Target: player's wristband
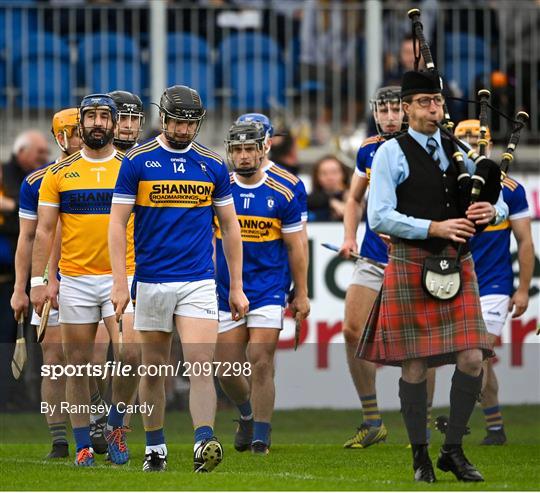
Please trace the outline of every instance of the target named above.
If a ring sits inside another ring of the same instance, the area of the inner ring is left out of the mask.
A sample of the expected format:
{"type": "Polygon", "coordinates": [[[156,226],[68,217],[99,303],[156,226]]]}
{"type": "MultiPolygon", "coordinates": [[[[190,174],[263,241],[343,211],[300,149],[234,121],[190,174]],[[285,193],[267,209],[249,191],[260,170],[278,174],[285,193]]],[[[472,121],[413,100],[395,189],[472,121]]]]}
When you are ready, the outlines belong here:
{"type": "Polygon", "coordinates": [[[45,281],[43,277],[41,276],[36,276],[31,278],[30,283],[31,288],[42,286],[46,285],[45,284],[45,281]]]}

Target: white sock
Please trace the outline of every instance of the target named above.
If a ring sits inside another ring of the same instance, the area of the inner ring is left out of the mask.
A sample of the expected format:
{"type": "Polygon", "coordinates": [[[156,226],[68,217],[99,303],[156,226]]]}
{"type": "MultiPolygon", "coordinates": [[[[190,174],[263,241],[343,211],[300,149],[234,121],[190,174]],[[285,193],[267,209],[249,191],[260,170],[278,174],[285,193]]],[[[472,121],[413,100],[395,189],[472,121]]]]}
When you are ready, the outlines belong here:
{"type": "Polygon", "coordinates": [[[146,446],[145,450],[145,454],[149,454],[153,451],[157,452],[161,455],[167,456],[167,447],[165,443],[157,445],[146,446]]]}

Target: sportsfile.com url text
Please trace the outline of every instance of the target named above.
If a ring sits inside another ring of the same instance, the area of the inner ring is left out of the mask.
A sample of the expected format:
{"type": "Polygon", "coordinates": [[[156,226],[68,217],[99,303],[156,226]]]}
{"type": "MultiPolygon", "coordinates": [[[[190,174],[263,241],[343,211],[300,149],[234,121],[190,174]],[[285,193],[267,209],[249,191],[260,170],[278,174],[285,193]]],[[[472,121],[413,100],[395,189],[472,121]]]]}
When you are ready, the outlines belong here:
{"type": "Polygon", "coordinates": [[[70,364],[62,365],[54,365],[45,364],[41,366],[41,376],[55,380],[64,377],[80,377],[85,376],[105,379],[112,377],[149,376],[153,377],[158,376],[186,377],[197,376],[241,376],[251,376],[251,364],[247,362],[192,362],[180,361],[175,365],[171,364],[153,365],[140,365],[133,367],[132,365],[119,362],[108,361],[102,365],[89,363],[82,365],[74,365],[70,364]]]}

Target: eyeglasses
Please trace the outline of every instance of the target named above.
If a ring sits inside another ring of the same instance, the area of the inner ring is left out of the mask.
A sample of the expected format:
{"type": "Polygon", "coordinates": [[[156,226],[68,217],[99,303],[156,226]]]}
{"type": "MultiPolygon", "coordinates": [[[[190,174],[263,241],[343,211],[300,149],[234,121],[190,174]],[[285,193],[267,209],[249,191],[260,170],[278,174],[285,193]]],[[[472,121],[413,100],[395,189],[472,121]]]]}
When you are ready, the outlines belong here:
{"type": "Polygon", "coordinates": [[[418,106],[425,108],[429,108],[431,105],[432,100],[434,102],[436,106],[441,106],[444,104],[445,100],[443,96],[439,95],[436,96],[432,97],[423,97],[412,101],[412,102],[416,102],[420,105],[418,106]]]}

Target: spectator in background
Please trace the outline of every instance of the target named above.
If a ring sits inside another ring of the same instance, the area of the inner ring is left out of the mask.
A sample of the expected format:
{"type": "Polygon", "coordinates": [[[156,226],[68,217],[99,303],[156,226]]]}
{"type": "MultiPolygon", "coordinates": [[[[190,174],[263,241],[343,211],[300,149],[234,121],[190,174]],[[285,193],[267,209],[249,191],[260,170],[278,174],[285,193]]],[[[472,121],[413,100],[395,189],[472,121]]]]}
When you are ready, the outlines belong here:
{"type": "MultiPolygon", "coordinates": [[[[402,52],[404,39],[412,40],[412,24],[407,14],[408,10],[415,7],[420,9],[421,13],[421,19],[425,36],[428,43],[433,44],[434,40],[434,29],[438,6],[438,0],[396,0],[388,2],[383,14],[383,31],[384,69],[386,74],[392,74],[399,73],[397,79],[390,82],[385,81],[382,85],[400,85],[402,72],[413,70],[414,57],[411,62],[404,63],[403,53],[402,52]]],[[[411,54],[406,57],[411,61],[412,54],[412,43],[410,44],[411,54]]]]}
{"type": "MultiPolygon", "coordinates": [[[[412,34],[406,34],[402,40],[400,46],[398,63],[395,69],[386,72],[384,79],[383,86],[394,85],[400,85],[403,73],[415,70],[414,64],[415,62],[415,54],[412,34]]],[[[453,97],[464,97],[463,93],[455,81],[449,80],[442,74],[444,83],[443,92],[450,115],[453,121],[460,121],[466,117],[467,107],[464,103],[450,99],[453,97]]],[[[376,133],[376,128],[372,116],[369,121],[369,127],[370,133],[376,133]]],[[[421,70],[425,69],[425,64],[422,56],[420,56],[418,69],[421,70]]],[[[434,48],[431,44],[432,53],[434,53],[434,48]]],[[[419,46],[417,52],[420,54],[419,46]]]]}
{"type": "MultiPolygon", "coordinates": [[[[390,69],[385,72],[383,86],[393,86],[400,85],[403,73],[405,72],[414,70],[414,64],[415,60],[412,34],[406,34],[402,39],[399,48],[399,56],[397,62],[389,65],[390,69]]],[[[422,57],[419,63],[419,68],[420,70],[424,68],[424,62],[422,57]]]]}
{"type": "Polygon", "coordinates": [[[312,191],[308,197],[308,221],[314,222],[327,221],[342,221],[344,215],[345,203],[347,197],[350,180],[350,169],[334,155],[327,155],[322,158],[315,164],[312,174],[312,191]]]}
{"type": "Polygon", "coordinates": [[[0,171],[0,321],[4,324],[0,333],[0,343],[14,340],[14,327],[6,327],[14,320],[10,304],[10,297],[13,290],[14,272],[14,255],[18,234],[19,219],[18,221],[19,194],[20,186],[25,176],[47,162],[49,151],[48,143],[44,135],[36,130],[29,130],[22,133],[16,138],[10,160],[1,166],[0,171]]]}
{"type": "MultiPolygon", "coordinates": [[[[536,119],[536,128],[540,128],[540,113],[537,109],[537,105],[540,100],[540,84],[538,80],[540,72],[540,51],[539,47],[540,19],[540,0],[529,0],[529,5],[518,9],[497,9],[501,31],[500,46],[504,47],[507,67],[507,77],[502,87],[507,97],[507,113],[512,114],[517,110],[523,109],[529,113],[531,117],[530,128],[534,128],[533,124],[536,119]],[[507,20],[511,14],[512,22],[507,20]]],[[[491,83],[495,86],[493,78],[491,83]]],[[[535,141],[538,142],[538,134],[535,141]]],[[[497,6],[493,3],[492,7],[497,6]]]]}
{"type": "Polygon", "coordinates": [[[283,167],[288,171],[296,176],[300,173],[300,166],[298,160],[298,151],[296,139],[288,128],[284,130],[276,133],[272,139],[272,145],[269,156],[270,160],[283,167]]]}
{"type": "Polygon", "coordinates": [[[41,132],[34,130],[28,130],[19,135],[15,141],[11,158],[8,162],[0,166],[0,412],[7,409],[8,396],[15,394],[14,382],[11,373],[10,365],[13,352],[13,345],[15,341],[17,324],[14,318],[10,303],[14,280],[14,254],[19,231],[18,208],[20,186],[25,176],[35,169],[47,162],[49,151],[47,140],[41,132]]]}
{"type": "Polygon", "coordinates": [[[362,29],[363,13],[354,7],[356,2],[348,0],[306,0],[302,16],[300,36],[301,40],[300,55],[302,82],[309,84],[309,89],[301,89],[309,92],[318,102],[321,92],[324,103],[322,109],[318,103],[310,105],[318,113],[310,115],[311,120],[317,120],[315,131],[315,141],[320,144],[325,144],[331,135],[330,124],[332,120],[338,123],[350,114],[351,107],[355,106],[354,114],[362,114],[363,92],[364,77],[355,76],[351,82],[351,71],[360,71],[362,64],[359,47],[362,29]]]}
{"type": "Polygon", "coordinates": [[[45,136],[37,130],[29,130],[20,134],[15,140],[10,160],[2,166],[0,173],[0,194],[1,199],[0,206],[0,235],[9,240],[15,246],[18,234],[18,202],[20,186],[26,175],[41,166],[47,163],[49,154],[49,147],[45,136]]]}

